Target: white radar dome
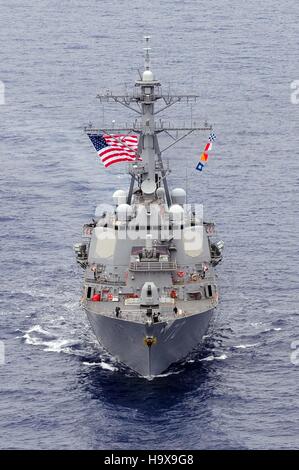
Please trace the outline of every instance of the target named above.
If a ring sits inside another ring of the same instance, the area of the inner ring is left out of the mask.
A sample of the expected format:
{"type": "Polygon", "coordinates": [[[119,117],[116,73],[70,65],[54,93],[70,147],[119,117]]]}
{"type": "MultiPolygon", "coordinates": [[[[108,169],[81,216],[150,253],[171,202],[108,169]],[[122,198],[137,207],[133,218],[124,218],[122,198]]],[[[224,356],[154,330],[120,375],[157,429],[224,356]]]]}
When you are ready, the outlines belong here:
{"type": "Polygon", "coordinates": [[[179,205],[177,204],[175,204],[171,206],[169,210],[170,218],[178,222],[182,222],[184,217],[184,209],[179,205]]]}
{"type": "Polygon", "coordinates": [[[143,81],[153,81],[154,79],[153,73],[149,70],[145,70],[143,73],[142,77],[143,81]]]}
{"type": "Polygon", "coordinates": [[[179,205],[177,204],[175,204],[170,207],[169,212],[172,214],[180,214],[184,213],[184,209],[179,205]]]}
{"type": "Polygon", "coordinates": [[[132,216],[133,210],[131,206],[127,204],[120,204],[117,208],[116,210],[118,218],[120,221],[124,221],[128,220],[128,218],[132,216]]]}
{"type": "Polygon", "coordinates": [[[180,188],[174,188],[171,192],[171,196],[173,204],[177,204],[181,205],[185,204],[186,200],[186,193],[184,189],[180,188]]]}
{"type": "Polygon", "coordinates": [[[161,187],[160,187],[156,190],[156,194],[159,199],[164,199],[165,194],[165,190],[161,187]]]}
{"type": "Polygon", "coordinates": [[[120,190],[120,189],[114,192],[112,197],[115,205],[125,204],[126,202],[126,192],[124,190],[120,190]]]}
{"type": "Polygon", "coordinates": [[[150,180],[144,180],[141,185],[141,189],[143,193],[149,195],[154,193],[156,189],[156,185],[154,181],[150,180]]]}

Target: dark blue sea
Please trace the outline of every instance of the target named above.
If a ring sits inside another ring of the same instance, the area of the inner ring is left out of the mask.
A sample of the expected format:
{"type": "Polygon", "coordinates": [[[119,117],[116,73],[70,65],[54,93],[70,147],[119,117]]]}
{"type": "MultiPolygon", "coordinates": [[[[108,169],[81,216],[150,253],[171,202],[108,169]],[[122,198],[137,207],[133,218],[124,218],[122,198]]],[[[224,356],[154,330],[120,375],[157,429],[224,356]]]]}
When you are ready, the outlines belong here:
{"type": "Polygon", "coordinates": [[[225,1],[101,1],[14,0],[0,2],[0,80],[5,86],[5,104],[0,105],[1,195],[1,245],[0,350],[6,350],[0,362],[0,449],[299,449],[299,375],[298,282],[299,106],[291,101],[291,82],[299,80],[298,57],[298,1],[225,1]],[[165,153],[172,169],[170,185],[188,187],[188,201],[203,203],[205,219],[217,223],[217,236],[225,241],[224,261],[218,268],[220,303],[203,345],[185,360],[151,382],[138,377],[120,365],[99,347],[79,304],[83,273],[75,262],[72,246],[81,239],[81,226],[91,218],[98,203],[109,203],[116,188],[126,189],[128,179],[123,166],[104,170],[82,129],[90,120],[96,125],[114,121],[132,123],[135,113],[115,106],[102,106],[94,96],[107,88],[123,93],[131,87],[143,66],[143,34],[151,34],[152,66],[155,76],[162,81],[165,91],[199,93],[197,105],[177,105],[162,116],[164,120],[211,122],[218,139],[203,174],[194,170],[208,135],[194,134],[165,153]]]}

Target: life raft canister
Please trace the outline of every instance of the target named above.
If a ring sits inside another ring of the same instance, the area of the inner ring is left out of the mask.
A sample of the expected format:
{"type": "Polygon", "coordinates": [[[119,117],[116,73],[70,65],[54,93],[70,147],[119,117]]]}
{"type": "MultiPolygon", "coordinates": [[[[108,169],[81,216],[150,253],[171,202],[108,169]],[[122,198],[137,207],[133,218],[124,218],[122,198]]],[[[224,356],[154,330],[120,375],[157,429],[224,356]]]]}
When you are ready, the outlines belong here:
{"type": "Polygon", "coordinates": [[[100,293],[95,294],[93,295],[91,300],[94,301],[101,301],[101,297],[100,293]]]}

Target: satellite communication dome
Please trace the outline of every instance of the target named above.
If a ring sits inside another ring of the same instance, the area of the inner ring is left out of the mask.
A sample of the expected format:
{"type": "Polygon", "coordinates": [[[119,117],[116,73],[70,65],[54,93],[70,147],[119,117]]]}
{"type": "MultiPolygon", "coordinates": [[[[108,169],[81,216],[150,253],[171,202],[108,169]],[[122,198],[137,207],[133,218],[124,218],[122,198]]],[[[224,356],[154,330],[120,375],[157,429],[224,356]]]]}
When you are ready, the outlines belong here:
{"type": "Polygon", "coordinates": [[[169,212],[172,214],[180,214],[184,213],[184,209],[179,205],[178,204],[174,204],[170,207],[169,212]]]}
{"type": "Polygon", "coordinates": [[[156,194],[159,199],[164,199],[165,194],[165,190],[161,187],[160,187],[156,190],[156,194]]]}
{"type": "Polygon", "coordinates": [[[184,189],[180,188],[174,188],[171,192],[171,196],[173,204],[177,204],[181,205],[185,204],[186,200],[186,193],[184,189]]]}
{"type": "Polygon", "coordinates": [[[144,180],[141,185],[141,189],[143,193],[149,195],[154,193],[156,189],[156,185],[154,181],[148,180],[144,180]]]}
{"type": "Polygon", "coordinates": [[[145,70],[143,73],[142,77],[143,81],[153,81],[154,79],[153,73],[149,70],[145,70]]]}
{"type": "Polygon", "coordinates": [[[176,221],[177,222],[183,222],[184,214],[184,210],[180,205],[176,204],[175,204],[171,206],[169,210],[169,214],[171,219],[176,221]]]}
{"type": "Polygon", "coordinates": [[[128,220],[129,217],[132,216],[133,210],[131,206],[127,204],[120,204],[117,208],[116,210],[118,219],[121,221],[125,221],[128,220]]]}
{"type": "Polygon", "coordinates": [[[119,190],[121,189],[114,191],[112,198],[113,196],[113,201],[115,205],[125,204],[126,202],[126,192],[123,190],[119,190]]]}

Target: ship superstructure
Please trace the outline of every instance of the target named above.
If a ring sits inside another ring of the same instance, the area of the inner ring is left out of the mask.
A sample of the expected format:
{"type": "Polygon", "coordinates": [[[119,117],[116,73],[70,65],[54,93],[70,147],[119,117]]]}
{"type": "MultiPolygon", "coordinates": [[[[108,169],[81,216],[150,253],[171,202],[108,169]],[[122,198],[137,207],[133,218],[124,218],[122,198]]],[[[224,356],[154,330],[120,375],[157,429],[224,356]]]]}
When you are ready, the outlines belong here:
{"type": "Polygon", "coordinates": [[[157,136],[161,133],[179,131],[181,136],[173,139],[171,146],[193,131],[211,131],[211,126],[205,125],[201,127],[164,126],[161,120],[156,120],[157,114],[177,102],[196,99],[196,95],[164,95],[159,81],[155,79],[151,70],[148,43],[150,37],[146,37],[145,60],[145,69],[135,84],[133,94],[115,95],[110,92],[98,95],[99,100],[117,102],[137,112],[140,116],[131,127],[96,129],[91,126],[85,129],[89,136],[105,134],[113,136],[121,142],[121,134],[139,136],[135,159],[128,164],[131,181],[128,191],[117,189],[113,195],[113,206],[110,211],[97,212],[94,220],[83,227],[83,242],[75,245],[77,260],[85,271],[83,305],[94,332],[100,342],[112,355],[142,376],[152,377],[161,373],[173,363],[183,358],[199,343],[206,332],[213,312],[218,302],[218,291],[214,268],[222,259],[223,242],[213,243],[214,224],[204,222],[200,205],[186,203],[186,191],[181,188],[169,189],[167,181],[168,168],[164,167],[157,136]]]}

